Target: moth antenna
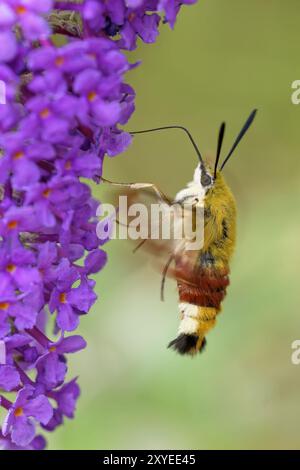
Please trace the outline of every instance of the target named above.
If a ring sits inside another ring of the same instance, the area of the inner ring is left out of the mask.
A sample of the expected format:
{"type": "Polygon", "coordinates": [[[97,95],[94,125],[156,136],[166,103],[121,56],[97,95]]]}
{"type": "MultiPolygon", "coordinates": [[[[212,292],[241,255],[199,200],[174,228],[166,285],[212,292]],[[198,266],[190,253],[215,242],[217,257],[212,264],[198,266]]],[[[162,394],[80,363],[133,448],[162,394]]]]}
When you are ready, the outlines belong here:
{"type": "Polygon", "coordinates": [[[128,132],[132,135],[145,133],[158,131],[172,129],[178,129],[182,130],[186,133],[196,152],[200,162],[202,165],[204,164],[202,156],[198,147],[196,143],[188,129],[182,126],[177,126],[173,125],[175,126],[167,126],[149,129],[138,131],[128,132]]]}
{"type": "Polygon", "coordinates": [[[216,178],[216,174],[218,166],[220,156],[221,152],[222,145],[225,131],[225,122],[223,122],[220,127],[219,133],[218,140],[217,152],[216,157],[214,169],[214,178],[216,178]]]}
{"type": "Polygon", "coordinates": [[[243,137],[248,130],[252,123],[257,112],[257,109],[254,109],[248,118],[240,132],[237,137],[229,153],[223,162],[220,168],[220,171],[223,171],[222,170],[232,154],[243,137]]]}

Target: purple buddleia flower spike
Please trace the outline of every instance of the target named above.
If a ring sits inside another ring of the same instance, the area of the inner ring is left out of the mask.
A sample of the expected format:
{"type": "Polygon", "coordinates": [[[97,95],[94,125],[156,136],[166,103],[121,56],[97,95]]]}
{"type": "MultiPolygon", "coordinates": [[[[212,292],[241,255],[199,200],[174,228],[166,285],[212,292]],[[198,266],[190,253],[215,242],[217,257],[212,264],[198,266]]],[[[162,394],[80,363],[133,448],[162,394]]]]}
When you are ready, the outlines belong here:
{"type": "Polygon", "coordinates": [[[73,419],[80,392],[76,379],[68,379],[68,355],[86,348],[86,341],[78,334],[72,334],[96,301],[94,275],[106,265],[107,257],[101,246],[110,238],[98,239],[96,213],[99,202],[93,198],[90,187],[83,179],[97,182],[101,180],[104,156],[114,157],[125,151],[131,142],[131,135],[122,129],[134,111],[135,90],[124,81],[124,76],[140,63],[130,64],[123,50],[133,50],[139,39],[149,44],[157,40],[159,23],[168,22],[172,28],[181,4],[191,4],[194,0],[89,0],[79,3],[50,0],[0,0],[0,79],[5,86],[5,104],[0,105],[0,406],[6,412],[0,433],[0,448],[8,450],[42,450],[47,444],[40,431],[53,431],[67,419],[73,419]],[[58,48],[53,36],[57,32],[65,39],[58,48]],[[61,11],[70,12],[69,19],[59,22],[61,11]]]}

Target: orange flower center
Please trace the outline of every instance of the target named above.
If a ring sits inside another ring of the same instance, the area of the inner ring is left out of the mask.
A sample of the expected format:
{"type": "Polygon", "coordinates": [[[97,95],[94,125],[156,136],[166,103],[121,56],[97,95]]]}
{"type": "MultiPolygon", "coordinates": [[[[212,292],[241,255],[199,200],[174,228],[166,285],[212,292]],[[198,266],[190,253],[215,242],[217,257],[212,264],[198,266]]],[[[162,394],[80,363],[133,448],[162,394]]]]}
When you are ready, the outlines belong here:
{"type": "Polygon", "coordinates": [[[97,93],[93,91],[92,91],[88,93],[88,99],[90,102],[94,101],[97,95],[97,93]]]}
{"type": "Polygon", "coordinates": [[[56,351],[56,347],[55,346],[51,346],[49,349],[50,352],[55,352],[56,351]]]}
{"type": "Polygon", "coordinates": [[[59,295],[59,299],[61,303],[66,303],[66,293],[62,293],[59,295]]]}
{"type": "Polygon", "coordinates": [[[0,302],[0,310],[6,311],[9,307],[10,304],[7,302],[0,302]]]}
{"type": "Polygon", "coordinates": [[[64,64],[65,60],[63,56],[58,56],[55,60],[55,65],[60,66],[62,66],[64,64]]]}
{"type": "Polygon", "coordinates": [[[19,417],[23,416],[24,412],[22,407],[19,407],[15,409],[14,414],[15,417],[19,417]]]}
{"type": "Polygon", "coordinates": [[[18,224],[19,223],[15,220],[13,220],[9,222],[8,223],[7,225],[8,229],[12,229],[11,230],[16,228],[18,224]]]}
{"type": "Polygon", "coordinates": [[[8,264],[6,267],[6,271],[10,273],[12,273],[16,270],[16,266],[13,264],[8,264]]]}
{"type": "Polygon", "coordinates": [[[18,151],[14,153],[13,158],[14,159],[16,160],[22,158],[24,156],[24,152],[22,151],[18,151]]]}
{"type": "Polygon", "coordinates": [[[71,162],[69,161],[68,160],[65,164],[65,168],[66,170],[70,170],[72,166],[71,162]]]}
{"type": "Polygon", "coordinates": [[[22,15],[26,13],[27,11],[26,7],[23,5],[18,5],[15,10],[16,10],[17,14],[22,15]]]}
{"type": "Polygon", "coordinates": [[[46,189],[42,192],[42,195],[46,198],[48,198],[51,193],[51,189],[48,188],[46,189]]]}
{"type": "Polygon", "coordinates": [[[128,16],[128,20],[130,21],[134,20],[134,19],[136,15],[134,12],[131,12],[128,16]]]}
{"type": "Polygon", "coordinates": [[[48,116],[49,118],[50,112],[48,108],[44,108],[46,109],[43,109],[40,113],[41,118],[46,119],[48,116]]]}

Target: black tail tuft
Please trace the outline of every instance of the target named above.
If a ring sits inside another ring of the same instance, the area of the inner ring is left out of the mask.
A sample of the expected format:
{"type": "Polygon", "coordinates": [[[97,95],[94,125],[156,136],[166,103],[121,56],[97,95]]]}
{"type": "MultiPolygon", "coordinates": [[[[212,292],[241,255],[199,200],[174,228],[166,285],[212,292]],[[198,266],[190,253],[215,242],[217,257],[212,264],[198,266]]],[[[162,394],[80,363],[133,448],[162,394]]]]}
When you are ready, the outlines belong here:
{"type": "MultiPolygon", "coordinates": [[[[199,338],[197,335],[190,335],[181,333],[179,336],[169,343],[168,348],[172,348],[180,354],[182,355],[187,354],[194,354],[198,351],[196,349],[199,338]]],[[[200,352],[204,349],[206,342],[205,338],[203,338],[199,351],[200,352]]]]}

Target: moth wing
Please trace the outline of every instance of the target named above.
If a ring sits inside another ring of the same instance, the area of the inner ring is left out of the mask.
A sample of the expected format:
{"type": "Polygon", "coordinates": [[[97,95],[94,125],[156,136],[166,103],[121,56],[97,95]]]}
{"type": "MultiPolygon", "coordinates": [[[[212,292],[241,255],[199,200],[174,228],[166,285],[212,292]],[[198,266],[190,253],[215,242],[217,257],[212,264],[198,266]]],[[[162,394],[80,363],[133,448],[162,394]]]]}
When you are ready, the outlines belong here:
{"type": "Polygon", "coordinates": [[[185,218],[187,226],[192,226],[194,214],[193,210],[185,207],[183,212],[180,206],[174,202],[171,198],[166,197],[163,201],[152,188],[128,189],[114,187],[112,191],[114,195],[114,204],[117,209],[117,229],[127,233],[127,237],[134,245],[133,252],[143,251],[154,266],[164,277],[170,277],[179,281],[182,276],[186,279],[190,279],[193,286],[198,268],[199,260],[199,250],[189,250],[189,240],[184,237],[183,215],[185,218]],[[120,196],[126,200],[126,205],[121,202],[120,196]],[[138,227],[141,223],[144,227],[138,227]],[[123,212],[126,206],[126,213],[123,212]]]}
{"type": "Polygon", "coordinates": [[[174,212],[171,199],[166,197],[166,200],[161,200],[155,192],[151,188],[131,189],[119,189],[113,188],[113,205],[115,206],[117,215],[117,224],[124,235],[126,230],[127,236],[122,238],[127,238],[134,244],[133,251],[137,251],[140,244],[147,252],[152,252],[158,256],[162,256],[172,252],[176,245],[176,240],[171,236],[175,222],[176,216],[174,212]]]}

